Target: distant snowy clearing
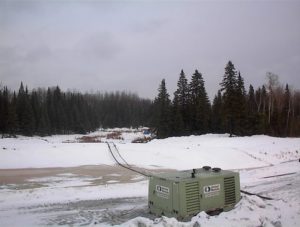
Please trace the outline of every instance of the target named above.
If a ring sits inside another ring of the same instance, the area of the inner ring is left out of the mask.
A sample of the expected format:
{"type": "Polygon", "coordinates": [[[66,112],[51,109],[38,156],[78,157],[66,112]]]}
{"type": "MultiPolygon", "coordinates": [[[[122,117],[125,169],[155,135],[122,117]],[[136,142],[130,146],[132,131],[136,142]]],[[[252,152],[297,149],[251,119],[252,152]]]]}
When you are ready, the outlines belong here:
{"type": "MultiPolygon", "coordinates": [[[[176,137],[158,140],[156,139],[148,143],[142,144],[132,144],[130,140],[142,135],[138,133],[123,133],[124,140],[109,140],[115,142],[120,152],[129,163],[140,167],[149,168],[160,168],[185,169],[198,168],[204,165],[208,165],[225,169],[242,169],[266,166],[292,160],[299,159],[300,155],[300,138],[278,138],[266,136],[236,137],[231,138],[226,134],[219,135],[211,134],[198,136],[176,137]]],[[[115,164],[111,156],[105,143],[75,143],[65,142],[75,140],[80,135],[73,135],[71,136],[33,137],[8,138],[0,139],[0,169],[31,168],[58,167],[68,167],[86,165],[98,165],[102,164],[111,165],[115,164]]]]}

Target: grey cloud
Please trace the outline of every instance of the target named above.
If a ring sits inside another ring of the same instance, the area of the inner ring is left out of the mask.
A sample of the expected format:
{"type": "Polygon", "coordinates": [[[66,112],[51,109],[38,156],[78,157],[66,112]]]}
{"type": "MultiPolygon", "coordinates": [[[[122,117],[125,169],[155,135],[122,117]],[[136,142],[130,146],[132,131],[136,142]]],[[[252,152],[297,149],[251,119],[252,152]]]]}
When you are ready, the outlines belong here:
{"type": "Polygon", "coordinates": [[[15,61],[18,59],[18,56],[15,50],[15,48],[7,46],[0,46],[0,64],[4,64],[15,61]]]}
{"type": "Polygon", "coordinates": [[[52,52],[48,47],[44,45],[45,46],[39,46],[32,49],[27,52],[25,56],[25,60],[27,61],[34,62],[39,62],[37,61],[48,59],[52,56],[52,52]]]}
{"type": "Polygon", "coordinates": [[[241,72],[248,87],[251,82],[255,87],[265,83],[265,72],[270,71],[279,75],[282,82],[292,83],[295,88],[300,88],[299,76],[300,72],[300,29],[298,23],[300,19],[300,2],[285,1],[281,2],[241,2],[163,1],[75,1],[56,0],[52,1],[32,1],[25,4],[18,1],[0,1],[0,81],[14,89],[18,87],[21,80],[30,87],[60,85],[63,89],[96,90],[131,90],[145,97],[155,97],[160,80],[165,77],[170,95],[174,92],[181,68],[190,77],[196,68],[203,74],[208,92],[212,98],[219,88],[227,61],[231,60],[241,72]]]}
{"type": "Polygon", "coordinates": [[[158,31],[156,30],[162,29],[166,23],[167,22],[163,19],[153,19],[149,21],[142,23],[144,22],[136,22],[132,27],[132,31],[138,33],[143,33],[150,34],[156,32],[158,31]]]}
{"type": "Polygon", "coordinates": [[[82,39],[74,46],[74,52],[78,51],[81,56],[84,56],[90,58],[94,58],[102,60],[110,60],[114,58],[121,50],[121,46],[120,45],[116,40],[113,35],[108,32],[103,32],[101,33],[96,33],[82,39]]]}

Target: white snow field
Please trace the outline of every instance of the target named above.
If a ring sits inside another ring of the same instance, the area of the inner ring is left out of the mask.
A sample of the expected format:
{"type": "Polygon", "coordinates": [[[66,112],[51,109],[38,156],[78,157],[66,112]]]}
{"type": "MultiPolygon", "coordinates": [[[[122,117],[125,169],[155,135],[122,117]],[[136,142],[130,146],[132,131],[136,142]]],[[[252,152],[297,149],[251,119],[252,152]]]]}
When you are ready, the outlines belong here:
{"type": "MultiPolygon", "coordinates": [[[[274,200],[263,200],[256,196],[243,195],[242,199],[233,210],[214,216],[210,216],[203,212],[185,222],[178,222],[175,218],[159,217],[153,217],[147,214],[147,203],[148,183],[147,179],[134,173],[124,182],[122,171],[114,171],[97,176],[78,174],[70,171],[57,173],[50,176],[35,176],[20,183],[10,183],[0,182],[0,226],[89,225],[104,226],[115,224],[126,226],[276,226],[300,226],[300,138],[278,138],[266,136],[236,137],[231,138],[226,134],[217,135],[213,134],[199,136],[177,137],[153,141],[143,144],[130,143],[137,137],[143,137],[142,132],[125,129],[113,129],[120,131],[122,139],[108,139],[103,136],[110,132],[101,130],[93,133],[88,136],[101,136],[101,141],[114,141],[125,160],[130,164],[153,171],[160,169],[175,169],[179,170],[197,168],[207,165],[240,172],[241,188],[245,190],[274,198],[274,200]]],[[[24,171],[33,168],[52,168],[60,167],[69,168],[85,166],[110,166],[113,170],[115,164],[105,143],[77,143],[82,134],[65,136],[4,138],[0,140],[0,174],[9,171],[24,171]]]]}

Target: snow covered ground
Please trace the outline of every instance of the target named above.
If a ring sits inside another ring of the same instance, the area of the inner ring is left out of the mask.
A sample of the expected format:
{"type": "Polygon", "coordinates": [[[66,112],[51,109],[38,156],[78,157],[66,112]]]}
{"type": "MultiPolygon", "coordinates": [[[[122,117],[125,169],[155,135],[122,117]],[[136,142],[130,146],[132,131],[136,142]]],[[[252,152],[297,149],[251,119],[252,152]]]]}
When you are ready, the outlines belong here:
{"type": "Polygon", "coordinates": [[[244,195],[234,210],[222,213],[216,216],[209,216],[203,212],[194,217],[188,222],[179,222],[173,218],[157,218],[150,216],[147,212],[147,197],[148,183],[146,178],[122,170],[118,171],[105,143],[78,143],[79,139],[83,135],[77,135],[42,137],[29,138],[25,137],[0,139],[0,226],[73,225],[96,225],[121,224],[127,226],[274,226],[300,226],[300,156],[300,138],[276,138],[267,136],[235,137],[231,138],[225,134],[182,137],[154,140],[145,144],[130,143],[133,139],[144,136],[141,132],[127,129],[117,129],[121,134],[121,139],[110,139],[105,136],[112,132],[102,131],[95,132],[88,136],[98,136],[102,142],[109,141],[114,141],[122,155],[128,163],[153,171],[160,169],[175,169],[179,170],[197,168],[207,165],[224,169],[231,169],[240,172],[241,184],[242,189],[275,198],[272,200],[263,200],[255,196],[244,195]],[[4,175],[17,169],[22,172],[40,170],[31,168],[56,168],[63,167],[64,169],[45,176],[34,175],[15,182],[8,182],[4,175]],[[86,166],[107,166],[111,168],[110,172],[105,172],[100,171],[98,175],[77,172],[73,169],[94,168],[86,166]]]}

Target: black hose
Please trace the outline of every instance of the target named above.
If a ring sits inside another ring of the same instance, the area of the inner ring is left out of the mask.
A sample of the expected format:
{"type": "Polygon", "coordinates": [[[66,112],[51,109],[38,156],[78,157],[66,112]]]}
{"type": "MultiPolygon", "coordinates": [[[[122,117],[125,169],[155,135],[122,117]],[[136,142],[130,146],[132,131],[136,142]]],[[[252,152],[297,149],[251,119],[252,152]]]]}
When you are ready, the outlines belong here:
{"type": "MultiPolygon", "coordinates": [[[[124,168],[132,171],[147,177],[151,177],[151,175],[149,175],[140,171],[139,171],[135,169],[134,169],[127,164],[128,166],[125,165],[119,162],[113,153],[111,149],[111,147],[109,143],[107,142],[105,143],[108,145],[109,151],[111,154],[116,163],[120,166],[124,168]]],[[[124,160],[121,156],[119,152],[118,152],[120,157],[124,160]]],[[[116,150],[117,150],[116,146],[114,145],[116,150]]]]}
{"type": "Polygon", "coordinates": [[[275,200],[272,198],[268,197],[253,193],[242,190],[240,190],[240,192],[245,194],[248,195],[254,195],[266,200],[275,200]]]}
{"type": "Polygon", "coordinates": [[[127,166],[130,166],[126,161],[121,155],[119,152],[119,151],[114,142],[112,142],[113,145],[119,156],[123,161],[125,163],[126,163],[127,166]]]}

